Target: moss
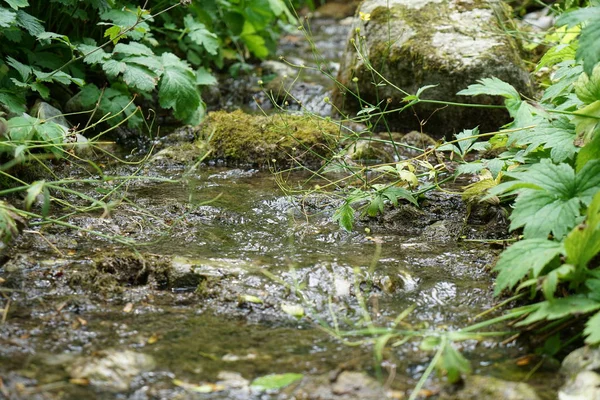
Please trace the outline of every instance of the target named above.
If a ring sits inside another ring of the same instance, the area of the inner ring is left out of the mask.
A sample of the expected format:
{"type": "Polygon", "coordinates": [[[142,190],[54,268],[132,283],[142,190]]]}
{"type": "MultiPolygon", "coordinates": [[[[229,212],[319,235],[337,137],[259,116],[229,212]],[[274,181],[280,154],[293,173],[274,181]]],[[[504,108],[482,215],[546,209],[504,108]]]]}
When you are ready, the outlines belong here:
{"type": "Polygon", "coordinates": [[[210,113],[207,119],[200,128],[200,141],[208,140],[212,152],[210,157],[222,160],[229,164],[240,164],[266,166],[274,160],[279,164],[288,165],[297,162],[306,165],[316,165],[324,158],[331,155],[338,136],[339,126],[333,123],[308,116],[301,116],[282,114],[278,114],[271,116],[259,116],[247,114],[239,110],[230,113],[222,111],[210,113]]]}

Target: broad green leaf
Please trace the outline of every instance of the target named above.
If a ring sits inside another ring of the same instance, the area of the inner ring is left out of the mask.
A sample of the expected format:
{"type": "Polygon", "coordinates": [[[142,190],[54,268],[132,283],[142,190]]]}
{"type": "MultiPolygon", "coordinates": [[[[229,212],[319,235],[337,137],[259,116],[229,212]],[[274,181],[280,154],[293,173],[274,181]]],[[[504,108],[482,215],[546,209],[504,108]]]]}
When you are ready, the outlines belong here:
{"type": "Polygon", "coordinates": [[[21,77],[24,82],[28,80],[32,73],[32,67],[24,64],[9,56],[7,56],[6,59],[6,63],[10,66],[14,68],[19,73],[21,77]]]}
{"type": "MultiPolygon", "coordinates": [[[[165,70],[161,78],[159,86],[159,102],[160,106],[166,109],[173,109],[176,117],[181,120],[185,120],[192,116],[202,104],[201,99],[195,81],[195,76],[191,70],[177,67],[167,67],[167,63],[165,63],[165,70]]],[[[164,53],[161,58],[169,60],[172,57],[176,57],[169,53],[164,53]]]]}
{"type": "Polygon", "coordinates": [[[332,218],[334,222],[338,222],[340,226],[346,231],[351,232],[353,227],[355,210],[351,206],[349,203],[345,203],[345,204],[338,208],[334,213],[332,218]]]}
{"type": "Polygon", "coordinates": [[[587,320],[584,331],[585,339],[585,343],[592,345],[596,345],[596,344],[600,343],[600,311],[587,320]]]}
{"type": "Polygon", "coordinates": [[[17,10],[20,8],[26,7],[29,6],[28,0],[4,0],[9,6],[15,10],[17,10]]]}
{"type": "Polygon", "coordinates": [[[471,367],[469,361],[457,350],[453,347],[451,343],[447,343],[444,347],[441,358],[439,362],[438,367],[441,371],[446,373],[449,383],[455,383],[461,380],[461,373],[469,374],[471,371],[471,367]]]}
{"type": "Polygon", "coordinates": [[[287,373],[283,374],[272,374],[257,378],[250,384],[251,388],[262,391],[269,390],[274,390],[283,388],[303,378],[303,374],[293,373],[287,373]]]}
{"type": "Polygon", "coordinates": [[[579,152],[577,156],[576,163],[576,170],[579,171],[590,161],[593,160],[600,159],[600,133],[593,136],[592,140],[583,147],[579,152]]]}
{"type": "Polygon", "coordinates": [[[214,75],[212,75],[209,71],[202,67],[200,67],[200,68],[196,70],[196,84],[199,85],[216,85],[219,83],[218,82],[214,75]]]}
{"type": "Polygon", "coordinates": [[[220,46],[218,36],[207,29],[205,25],[195,20],[192,15],[189,14],[184,17],[184,25],[187,29],[188,35],[192,41],[201,46],[210,54],[215,55],[217,54],[220,46]]]}
{"type": "Polygon", "coordinates": [[[152,50],[146,46],[140,43],[136,42],[131,42],[127,44],[121,43],[116,45],[113,51],[113,54],[136,55],[142,55],[151,56],[154,54],[152,50]]]}
{"type": "Polygon", "coordinates": [[[539,307],[524,320],[516,324],[516,326],[525,326],[541,320],[553,320],[562,318],[570,315],[574,316],[589,313],[600,309],[600,302],[581,296],[572,295],[564,298],[555,299],[551,301],[546,301],[539,303],[539,307]]]}
{"type": "Polygon", "coordinates": [[[117,44],[119,40],[120,40],[124,37],[121,34],[122,31],[120,27],[116,25],[115,25],[105,30],[104,37],[108,37],[113,43],[113,44],[117,44]]]}
{"type": "Polygon", "coordinates": [[[28,116],[21,117],[16,117],[12,118],[7,121],[8,133],[12,141],[19,142],[24,142],[32,139],[35,132],[35,125],[39,123],[39,119],[28,116]]]}
{"type": "Polygon", "coordinates": [[[160,59],[155,56],[133,56],[131,57],[125,57],[122,61],[128,64],[134,64],[148,68],[151,71],[156,75],[159,76],[163,73],[163,65],[160,61],[160,59]]]}
{"type": "Polygon", "coordinates": [[[127,66],[124,62],[120,61],[112,60],[108,60],[102,64],[102,68],[109,77],[115,77],[126,70],[127,66]]]}
{"type": "Polygon", "coordinates": [[[572,167],[567,164],[553,164],[548,158],[524,170],[505,173],[516,180],[499,184],[490,190],[491,195],[518,193],[513,212],[510,217],[512,230],[523,227],[525,238],[539,237],[543,238],[552,232],[556,238],[560,239],[579,222],[581,203],[588,205],[593,194],[600,189],[600,160],[590,161],[576,176],[572,167]]]}
{"type": "Polygon", "coordinates": [[[430,351],[435,349],[441,344],[442,338],[438,336],[430,336],[423,338],[419,346],[420,349],[424,351],[430,351]]]}
{"type": "Polygon", "coordinates": [[[600,159],[596,159],[587,162],[583,168],[577,173],[576,180],[577,194],[586,205],[590,203],[593,197],[600,189],[600,159]]]}
{"type": "Polygon", "coordinates": [[[384,211],[384,204],[381,195],[377,194],[371,200],[367,207],[366,212],[368,216],[373,217],[377,216],[379,213],[383,213],[384,211]]]}
{"type": "Polygon", "coordinates": [[[600,190],[598,190],[590,206],[589,205],[586,223],[580,225],[574,228],[565,239],[564,244],[568,262],[581,268],[585,268],[588,264],[600,251],[600,190]]]}
{"type": "Polygon", "coordinates": [[[395,206],[398,204],[397,201],[399,199],[403,199],[408,201],[417,206],[418,206],[418,203],[414,196],[407,190],[401,187],[393,186],[388,187],[381,192],[382,196],[388,198],[395,206]]]}
{"type": "Polygon", "coordinates": [[[2,7],[0,7],[0,27],[5,28],[9,28],[16,22],[17,18],[17,13],[9,9],[2,7]]]}
{"type": "Polygon", "coordinates": [[[84,44],[78,44],[77,49],[85,56],[83,60],[86,64],[94,64],[102,62],[110,57],[110,55],[104,51],[104,49],[97,47],[99,46],[84,44]]]}
{"type": "Polygon", "coordinates": [[[516,114],[521,104],[521,98],[519,94],[513,86],[495,77],[485,78],[476,81],[480,83],[469,85],[467,89],[462,90],[457,93],[459,95],[479,95],[483,94],[488,95],[497,95],[505,98],[505,104],[511,115],[516,114]]]}
{"type": "Polygon", "coordinates": [[[257,34],[247,34],[240,37],[248,49],[258,58],[262,59],[268,56],[269,52],[268,48],[266,47],[266,43],[264,39],[257,34]]]}
{"type": "MultiPolygon", "coordinates": [[[[551,300],[554,298],[554,294],[558,285],[559,280],[562,280],[575,271],[575,266],[568,264],[564,264],[559,267],[549,272],[544,279],[542,286],[542,291],[546,300],[551,300]]],[[[537,279],[533,281],[537,284],[537,279]]]]}
{"type": "Polygon", "coordinates": [[[128,64],[123,74],[123,79],[126,84],[130,87],[138,89],[142,91],[150,92],[155,88],[158,78],[152,72],[145,68],[137,66],[133,64],[128,64]]]}
{"type": "Polygon", "coordinates": [[[296,19],[290,11],[283,0],[268,0],[270,8],[276,16],[280,16],[284,12],[288,20],[288,22],[293,24],[296,23],[296,19]]]}
{"type": "Polygon", "coordinates": [[[25,99],[14,94],[9,92],[4,92],[0,91],[0,103],[7,107],[10,111],[16,114],[23,114],[26,110],[25,103],[25,99]]]}
{"type": "Polygon", "coordinates": [[[576,111],[572,120],[576,127],[576,132],[580,138],[581,136],[586,144],[590,141],[600,122],[600,99],[594,102],[581,109],[576,111]]]}
{"type": "Polygon", "coordinates": [[[68,128],[51,121],[36,125],[36,132],[40,139],[49,143],[50,144],[54,144],[57,146],[52,146],[46,149],[52,151],[57,157],[61,157],[63,155],[63,151],[62,146],[60,146],[63,142],[65,137],[68,132],[68,128]]]}
{"type": "Polygon", "coordinates": [[[544,67],[551,67],[557,64],[566,60],[575,60],[576,47],[575,43],[571,43],[567,44],[562,43],[548,49],[538,63],[535,70],[538,71],[544,67]]]}
{"type": "Polygon", "coordinates": [[[44,99],[48,99],[50,95],[50,91],[48,87],[47,86],[40,82],[35,82],[30,85],[31,89],[39,93],[42,98],[44,99]]]}
{"type": "Polygon", "coordinates": [[[600,65],[593,69],[593,72],[590,78],[586,73],[582,73],[577,81],[574,86],[577,97],[583,102],[587,104],[591,104],[595,101],[600,100],[600,65]]]}
{"type": "Polygon", "coordinates": [[[583,22],[586,22],[582,29],[579,40],[579,45],[576,54],[577,60],[583,60],[584,71],[589,75],[592,75],[593,68],[600,60],[600,7],[589,7],[587,8],[579,8],[573,11],[565,13],[557,20],[556,26],[566,25],[569,27],[574,26],[583,22]]]}
{"type": "Polygon", "coordinates": [[[70,101],[77,105],[76,108],[78,110],[84,110],[93,108],[96,104],[100,98],[101,94],[100,89],[96,85],[92,84],[88,84],[83,87],[70,101]]]}
{"type": "Polygon", "coordinates": [[[45,30],[40,20],[36,18],[22,10],[17,10],[17,25],[24,29],[32,36],[37,36],[45,31],[45,30]]]}
{"type": "Polygon", "coordinates": [[[533,278],[538,277],[542,270],[559,255],[564,251],[562,245],[558,242],[538,238],[536,239],[526,239],[513,244],[501,254],[494,268],[494,270],[499,272],[495,285],[495,294],[498,295],[505,289],[511,289],[521,280],[531,274],[533,278]]]}

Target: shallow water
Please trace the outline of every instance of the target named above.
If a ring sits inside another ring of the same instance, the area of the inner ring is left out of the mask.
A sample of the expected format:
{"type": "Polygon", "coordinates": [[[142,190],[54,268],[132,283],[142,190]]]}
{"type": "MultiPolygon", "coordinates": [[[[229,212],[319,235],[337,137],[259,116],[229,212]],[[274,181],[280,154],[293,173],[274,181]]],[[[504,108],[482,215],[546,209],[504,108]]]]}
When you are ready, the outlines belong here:
{"type": "MultiPolygon", "coordinates": [[[[115,398],[115,392],[98,385],[69,384],[69,366],[76,357],[92,355],[107,349],[132,350],[153,356],[156,367],[136,375],[126,390],[117,391],[119,398],[198,398],[172,383],[175,378],[189,383],[216,382],[223,371],[236,372],[248,381],[266,374],[296,372],[315,377],[338,370],[359,370],[376,377],[379,364],[373,357],[373,345],[348,346],[322,329],[339,326],[340,331],[390,325],[397,315],[412,305],[415,309],[401,324],[404,329],[425,331],[458,329],[470,325],[472,317],[493,305],[489,267],[495,252],[486,245],[461,242],[438,242],[431,238],[387,232],[374,220],[360,222],[355,233],[342,232],[330,219],[335,200],[282,196],[273,176],[267,172],[217,169],[205,169],[180,183],[136,185],[129,192],[137,207],[122,205],[97,230],[129,229],[128,237],[153,244],[138,247],[138,253],[151,266],[159,263],[193,265],[202,277],[198,286],[170,284],[164,287],[152,278],[120,281],[120,290],[93,289],[102,282],[96,277],[90,288],[73,277],[102,265],[131,266],[130,250],[77,232],[53,228],[42,230],[46,238],[26,233],[0,271],[4,288],[24,290],[3,292],[11,301],[6,321],[0,327],[0,376],[14,398],[115,398]],[[301,306],[306,316],[298,319],[281,310],[282,305],[301,306]],[[159,223],[172,224],[167,235],[159,223]],[[155,217],[140,217],[141,209],[155,217]],[[362,231],[370,226],[371,235],[362,231]]],[[[514,364],[524,348],[516,345],[500,346],[490,339],[483,342],[467,341],[462,347],[475,372],[515,379],[523,378],[531,368],[514,364]]],[[[433,355],[418,349],[418,339],[383,351],[383,375],[393,367],[395,376],[388,384],[400,392],[409,392],[433,355]]],[[[235,388],[204,395],[210,398],[264,399],[265,393],[251,391],[235,388]]],[[[87,227],[94,219],[74,216],[69,222],[87,227]]],[[[435,394],[441,383],[435,378],[429,385],[435,394]]],[[[291,182],[300,182],[306,177],[294,176],[291,182]]],[[[118,276],[118,270],[101,276],[118,276]]],[[[544,372],[533,383],[544,381],[544,372]]]]}

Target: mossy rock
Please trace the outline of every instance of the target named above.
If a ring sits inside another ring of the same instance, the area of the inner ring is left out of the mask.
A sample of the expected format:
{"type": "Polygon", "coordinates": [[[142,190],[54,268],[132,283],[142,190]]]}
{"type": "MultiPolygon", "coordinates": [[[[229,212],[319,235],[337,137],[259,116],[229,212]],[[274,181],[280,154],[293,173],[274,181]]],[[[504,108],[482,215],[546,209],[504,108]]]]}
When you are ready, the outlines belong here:
{"type": "Polygon", "coordinates": [[[213,112],[209,114],[205,122],[199,127],[199,141],[208,141],[211,152],[209,158],[223,161],[228,165],[249,165],[264,167],[273,163],[284,166],[298,164],[313,166],[318,165],[334,152],[340,128],[335,123],[309,116],[278,114],[269,116],[259,115],[250,115],[238,110],[230,113],[222,111],[213,112]]]}
{"type": "MultiPolygon", "coordinates": [[[[403,98],[407,96],[396,88],[412,94],[425,85],[437,85],[423,92],[421,99],[492,105],[502,105],[504,99],[498,96],[458,96],[456,93],[483,78],[494,76],[513,85],[521,94],[532,94],[532,83],[521,57],[519,44],[504,31],[513,27],[509,14],[511,9],[502,2],[491,0],[462,1],[458,0],[365,0],[358,9],[363,17],[356,16],[338,76],[339,84],[333,94],[334,105],[353,116],[363,106],[352,93],[359,93],[362,99],[372,104],[379,104],[383,101],[387,110],[404,106],[403,98]],[[395,88],[373,73],[373,68],[383,75],[395,88]],[[358,55],[355,47],[359,47],[366,58],[358,55]]],[[[388,127],[399,131],[420,130],[424,127],[433,137],[449,136],[466,128],[480,127],[482,131],[493,131],[509,121],[508,113],[503,109],[490,109],[422,103],[401,113],[389,113],[387,117],[388,127]]]]}

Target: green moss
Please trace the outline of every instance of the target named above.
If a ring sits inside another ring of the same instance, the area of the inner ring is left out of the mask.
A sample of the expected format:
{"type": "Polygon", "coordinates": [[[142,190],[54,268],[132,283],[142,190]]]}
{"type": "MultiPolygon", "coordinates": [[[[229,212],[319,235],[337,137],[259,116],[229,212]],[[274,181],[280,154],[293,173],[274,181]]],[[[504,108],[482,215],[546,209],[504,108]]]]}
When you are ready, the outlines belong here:
{"type": "Polygon", "coordinates": [[[338,136],[339,126],[333,123],[308,116],[301,116],[282,114],[278,114],[271,116],[259,116],[247,114],[239,110],[231,113],[221,111],[210,113],[206,121],[200,128],[200,141],[208,141],[212,152],[210,158],[222,159],[229,164],[249,164],[261,166],[266,166],[274,160],[279,164],[289,165],[298,162],[305,165],[313,165],[318,163],[333,152],[332,148],[335,144],[338,136]]]}

